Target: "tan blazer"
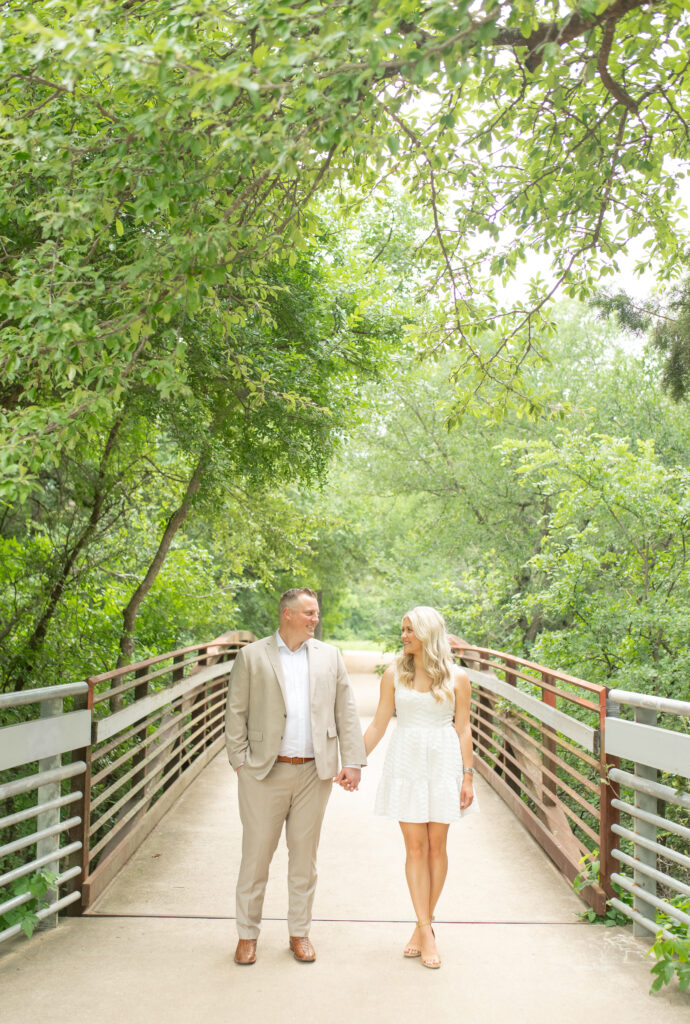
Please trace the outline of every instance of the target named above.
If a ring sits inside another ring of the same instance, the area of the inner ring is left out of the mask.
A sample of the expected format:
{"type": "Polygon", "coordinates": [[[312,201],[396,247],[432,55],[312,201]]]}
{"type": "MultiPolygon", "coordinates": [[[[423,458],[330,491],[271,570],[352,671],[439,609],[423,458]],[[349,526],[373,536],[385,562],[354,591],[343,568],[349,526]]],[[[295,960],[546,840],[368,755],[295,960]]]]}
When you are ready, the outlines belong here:
{"type": "MultiPolygon", "coordinates": [[[[272,635],[247,645],[238,652],[229,679],[226,718],[226,745],[230,764],[236,769],[243,764],[258,779],[263,779],[273,767],[282,742],[286,712],[285,687],[276,638],[272,635]]],[[[312,638],[307,642],[310,684],[311,722],[316,772],[324,780],[335,776],[338,771],[338,745],[343,765],[354,766],[367,764],[360,724],[353,693],[340,652],[337,648],[312,638]]]]}

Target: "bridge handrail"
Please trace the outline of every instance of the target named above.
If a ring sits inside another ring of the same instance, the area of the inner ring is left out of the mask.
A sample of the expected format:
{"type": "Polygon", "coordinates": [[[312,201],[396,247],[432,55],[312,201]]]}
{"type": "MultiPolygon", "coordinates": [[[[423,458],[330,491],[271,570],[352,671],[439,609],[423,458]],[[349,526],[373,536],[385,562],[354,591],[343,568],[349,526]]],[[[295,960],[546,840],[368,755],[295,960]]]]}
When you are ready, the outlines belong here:
{"type": "MultiPolygon", "coordinates": [[[[690,870],[690,860],[683,852],[658,843],[658,829],[682,843],[690,837],[690,829],[674,818],[674,808],[690,808],[686,789],[661,783],[660,771],[687,780],[690,769],[690,736],[681,730],[661,728],[657,715],[690,717],[690,703],[604,687],[516,656],[453,639],[453,653],[464,662],[473,685],[471,710],[477,768],[571,882],[582,869],[582,858],[600,854],[600,884],[594,880],[579,893],[600,914],[608,901],[631,916],[638,935],[657,929],[657,912],[671,905],[657,888],[687,896],[688,886],[675,869],[690,870]],[[635,722],[617,717],[620,704],[634,709],[635,722]],[[634,897],[631,908],[619,894],[625,889],[634,897]],[[630,828],[620,822],[621,814],[631,820],[630,828]],[[620,791],[634,795],[625,801],[620,791]]],[[[54,922],[58,909],[83,910],[112,878],[179,795],[222,746],[228,663],[253,634],[235,632],[90,677],[88,681],[0,696],[0,709],[36,703],[42,717],[1,728],[0,767],[26,765],[25,777],[0,784],[0,799],[10,800],[37,791],[36,803],[0,817],[0,829],[8,828],[11,840],[0,847],[0,855],[36,848],[36,854],[0,877],[1,886],[49,865],[59,878],[39,918],[54,922]],[[35,817],[36,829],[27,836],[10,832],[35,817]]],[[[0,903],[0,914],[15,910],[32,898],[20,893],[0,903]]],[[[666,916],[685,924],[684,911],[673,906],[666,916]]],[[[0,932],[0,941],[18,932],[18,925],[0,932]]]]}
{"type": "MultiPolygon", "coordinates": [[[[0,803],[5,804],[35,792],[35,804],[0,817],[0,835],[5,829],[10,838],[0,844],[0,864],[9,860],[10,866],[0,876],[0,909],[0,916],[5,916],[32,902],[34,898],[31,890],[12,895],[11,885],[42,870],[49,872],[57,879],[45,895],[45,906],[36,909],[35,917],[48,926],[57,924],[58,912],[80,901],[79,877],[82,869],[74,862],[83,847],[79,833],[84,823],[78,809],[83,795],[83,780],[88,769],[84,759],[75,758],[72,751],[76,744],[88,742],[90,735],[90,714],[78,711],[65,712],[64,701],[69,697],[78,697],[89,690],[85,682],[4,695],[3,708],[37,704],[40,711],[40,717],[1,728],[0,770],[22,769],[22,777],[0,784],[0,803]],[[13,830],[25,822],[32,822],[33,832],[12,838],[13,830]],[[76,804],[77,813],[63,821],[62,810],[76,804]],[[62,795],[62,783],[70,779],[73,793],[62,795]],[[62,755],[71,752],[72,764],[62,764],[62,755]],[[59,888],[69,886],[66,896],[59,897],[59,888]],[[12,860],[20,853],[22,862],[13,867],[12,860]],[[69,842],[60,845],[64,836],[69,842]]],[[[21,932],[21,922],[0,929],[0,942],[10,939],[21,932]]]]}
{"type": "Polygon", "coordinates": [[[59,699],[82,694],[88,691],[90,685],[86,682],[71,683],[0,694],[0,710],[5,709],[39,703],[50,700],[59,699]]]}
{"type": "MultiPolygon", "coordinates": [[[[520,657],[471,644],[458,637],[451,637],[451,649],[464,665],[473,684],[471,712],[477,769],[498,793],[570,882],[582,872],[583,859],[598,847],[604,868],[612,868],[610,826],[615,817],[606,772],[604,745],[607,688],[520,657]]],[[[579,893],[598,913],[603,913],[610,890],[607,870],[602,871],[601,885],[594,880],[579,893]]]]}
{"type": "Polygon", "coordinates": [[[690,808],[690,795],[687,791],[690,774],[690,733],[667,727],[674,716],[685,719],[690,718],[690,702],[681,701],[612,688],[609,695],[606,742],[608,751],[631,766],[632,772],[614,766],[609,769],[609,780],[617,792],[613,802],[616,813],[630,819],[630,828],[614,821],[611,831],[617,838],[611,850],[611,859],[619,864],[619,871],[611,871],[611,881],[632,898],[632,905],[616,895],[611,904],[632,919],[634,934],[641,936],[662,932],[665,938],[671,938],[671,925],[690,927],[690,916],[671,902],[674,894],[683,900],[689,896],[690,857],[678,848],[690,838],[690,830],[679,821],[690,808]],[[618,718],[620,704],[634,708],[634,722],[618,718]],[[676,777],[681,785],[668,785],[676,777]],[[664,783],[660,781],[661,772],[667,777],[664,783]],[[621,791],[630,795],[624,801],[621,791]]]}
{"type": "Polygon", "coordinates": [[[640,693],[615,688],[608,691],[608,701],[633,707],[647,709],[659,712],[673,714],[685,717],[690,717],[690,702],[660,697],[652,694],[640,693]]]}
{"type": "MultiPolygon", "coordinates": [[[[502,659],[506,663],[523,666],[539,673],[547,672],[553,677],[586,690],[599,694],[604,687],[600,684],[592,683],[579,677],[572,676],[562,671],[550,668],[515,655],[509,654],[495,650],[465,643],[457,638],[450,644],[454,650],[466,652],[476,652],[483,656],[496,657],[502,659]]],[[[525,677],[527,681],[532,681],[529,677],[525,677]]]]}

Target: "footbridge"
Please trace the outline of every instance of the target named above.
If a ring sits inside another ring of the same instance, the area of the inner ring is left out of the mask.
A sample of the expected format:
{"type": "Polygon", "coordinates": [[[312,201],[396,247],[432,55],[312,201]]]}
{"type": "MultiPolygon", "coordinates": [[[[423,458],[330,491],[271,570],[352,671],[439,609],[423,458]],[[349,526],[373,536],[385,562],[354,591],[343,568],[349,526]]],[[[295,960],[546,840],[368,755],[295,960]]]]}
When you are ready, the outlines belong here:
{"type": "MultiPolygon", "coordinates": [[[[659,930],[670,936],[690,925],[690,799],[687,782],[690,772],[689,704],[606,688],[509,655],[456,641],[454,654],[466,666],[473,684],[472,714],[480,814],[450,828],[448,879],[438,910],[436,930],[443,968],[436,973],[401,957],[413,920],[404,878],[402,841],[395,823],[374,817],[371,810],[386,741],[374,752],[357,794],[334,789],[324,824],[312,938],[318,954],[315,965],[297,965],[286,947],[286,851],[281,844],[274,860],[256,966],[235,966],[234,887],[241,846],[234,777],[223,751],[223,721],[228,672],[237,652],[253,635],[235,632],[76,683],[0,697],[0,1024],[31,1024],[47,1016],[55,1024],[231,1023],[251,1016],[278,1024],[415,1019],[576,1024],[594,1017],[617,1023],[688,1024],[690,996],[674,982],[652,996],[648,949],[659,930]],[[581,914],[605,914],[609,907],[630,927],[589,925],[581,914]]],[[[364,726],[377,706],[379,654],[345,653],[364,726]]]]}

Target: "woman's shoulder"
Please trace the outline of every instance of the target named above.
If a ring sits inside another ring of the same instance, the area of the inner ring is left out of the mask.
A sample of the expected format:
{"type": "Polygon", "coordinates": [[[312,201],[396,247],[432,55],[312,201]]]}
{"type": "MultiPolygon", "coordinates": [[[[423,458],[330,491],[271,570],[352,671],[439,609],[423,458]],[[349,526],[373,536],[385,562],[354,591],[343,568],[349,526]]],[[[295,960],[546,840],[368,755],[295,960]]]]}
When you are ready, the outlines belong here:
{"type": "Polygon", "coordinates": [[[455,665],[453,679],[454,683],[454,687],[467,688],[467,687],[471,688],[471,681],[465,669],[459,666],[455,665]]]}
{"type": "Polygon", "coordinates": [[[381,681],[390,684],[397,684],[398,678],[397,662],[393,660],[386,665],[381,677],[381,681]]]}

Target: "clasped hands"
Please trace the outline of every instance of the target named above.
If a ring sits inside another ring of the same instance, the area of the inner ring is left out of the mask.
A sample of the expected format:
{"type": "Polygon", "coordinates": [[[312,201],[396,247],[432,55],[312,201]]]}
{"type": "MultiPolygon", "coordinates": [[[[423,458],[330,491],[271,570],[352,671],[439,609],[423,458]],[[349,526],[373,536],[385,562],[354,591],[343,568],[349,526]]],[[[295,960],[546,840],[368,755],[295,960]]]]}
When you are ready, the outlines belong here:
{"type": "Polygon", "coordinates": [[[332,780],[346,790],[350,791],[354,791],[358,789],[359,784],[361,777],[361,769],[352,767],[343,767],[337,776],[332,780]]]}

